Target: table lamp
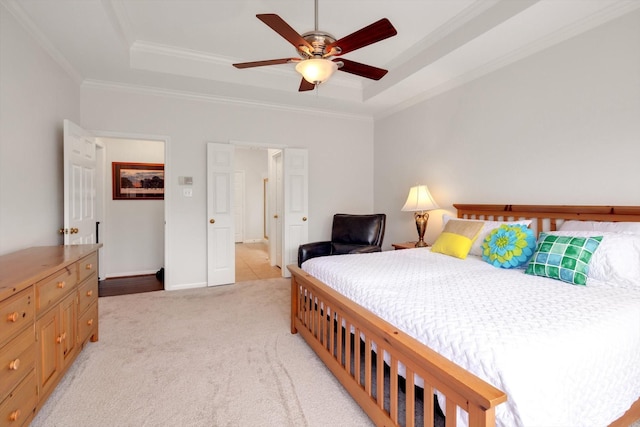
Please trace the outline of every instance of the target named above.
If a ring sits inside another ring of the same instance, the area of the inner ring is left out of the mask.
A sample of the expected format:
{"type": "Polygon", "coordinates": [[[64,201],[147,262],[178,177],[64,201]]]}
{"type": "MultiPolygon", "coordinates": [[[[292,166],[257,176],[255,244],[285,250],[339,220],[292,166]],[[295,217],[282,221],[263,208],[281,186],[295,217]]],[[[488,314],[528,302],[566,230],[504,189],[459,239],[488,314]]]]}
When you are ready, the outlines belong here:
{"type": "Polygon", "coordinates": [[[411,187],[405,204],[402,209],[402,211],[413,211],[414,212],[419,239],[415,246],[418,247],[424,247],[428,246],[424,241],[424,237],[429,215],[427,211],[440,208],[439,207],[431,195],[426,185],[420,185],[411,187]]]}

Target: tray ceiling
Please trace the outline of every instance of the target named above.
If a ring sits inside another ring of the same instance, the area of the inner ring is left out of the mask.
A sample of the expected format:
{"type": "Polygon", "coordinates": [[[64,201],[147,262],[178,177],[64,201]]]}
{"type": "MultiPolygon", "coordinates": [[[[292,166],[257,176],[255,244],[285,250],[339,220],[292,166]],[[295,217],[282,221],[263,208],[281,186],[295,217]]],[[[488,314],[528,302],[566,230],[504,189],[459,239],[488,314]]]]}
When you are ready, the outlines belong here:
{"type": "Polygon", "coordinates": [[[377,117],[387,115],[476,78],[639,8],[640,2],[631,0],[319,0],[318,28],[340,38],[383,17],[388,18],[399,32],[396,36],[345,55],[348,59],[388,69],[390,73],[377,82],[344,73],[337,73],[316,91],[298,93],[300,78],[292,64],[237,70],[231,63],[297,56],[290,44],[256,18],[257,13],[276,13],[301,34],[314,28],[314,4],[312,0],[82,0],[0,0],[61,64],[85,86],[117,87],[212,98],[290,108],[302,108],[377,117]]]}

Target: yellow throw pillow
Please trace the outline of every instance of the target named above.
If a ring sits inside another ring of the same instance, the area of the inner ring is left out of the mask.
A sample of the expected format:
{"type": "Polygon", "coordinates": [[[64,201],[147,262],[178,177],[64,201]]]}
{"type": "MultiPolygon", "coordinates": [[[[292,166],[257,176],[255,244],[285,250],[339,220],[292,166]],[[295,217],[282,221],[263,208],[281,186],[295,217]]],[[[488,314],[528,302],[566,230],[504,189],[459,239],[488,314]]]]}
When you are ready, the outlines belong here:
{"type": "Polygon", "coordinates": [[[462,259],[466,258],[470,250],[473,243],[478,236],[483,227],[483,222],[479,221],[465,221],[451,220],[447,222],[443,231],[433,244],[431,251],[444,254],[462,259]]]}

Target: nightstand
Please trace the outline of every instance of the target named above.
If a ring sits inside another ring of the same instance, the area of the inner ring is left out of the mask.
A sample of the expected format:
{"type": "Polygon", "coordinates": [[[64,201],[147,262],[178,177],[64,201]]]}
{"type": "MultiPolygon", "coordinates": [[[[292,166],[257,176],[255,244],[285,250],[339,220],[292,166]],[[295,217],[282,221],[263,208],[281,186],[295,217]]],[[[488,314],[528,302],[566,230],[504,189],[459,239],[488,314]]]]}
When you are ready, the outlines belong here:
{"type": "Polygon", "coordinates": [[[392,246],[393,246],[395,250],[408,249],[415,248],[416,241],[411,241],[409,242],[397,243],[393,243],[392,246]]]}

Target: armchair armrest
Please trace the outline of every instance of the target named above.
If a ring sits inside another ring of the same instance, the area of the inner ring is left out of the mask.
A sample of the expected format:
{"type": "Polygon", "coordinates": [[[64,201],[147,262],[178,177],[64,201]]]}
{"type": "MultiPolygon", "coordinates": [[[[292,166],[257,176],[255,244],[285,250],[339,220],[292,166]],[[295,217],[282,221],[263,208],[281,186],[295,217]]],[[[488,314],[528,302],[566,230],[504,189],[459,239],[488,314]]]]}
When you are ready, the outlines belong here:
{"type": "Polygon", "coordinates": [[[362,246],[355,248],[348,252],[351,254],[366,253],[381,252],[381,247],[379,246],[369,245],[371,246],[362,246]]]}
{"type": "Polygon", "coordinates": [[[298,251],[298,266],[300,267],[302,263],[309,259],[321,256],[331,255],[332,250],[332,246],[330,241],[324,241],[320,242],[316,242],[304,244],[299,246],[298,251]]]}

